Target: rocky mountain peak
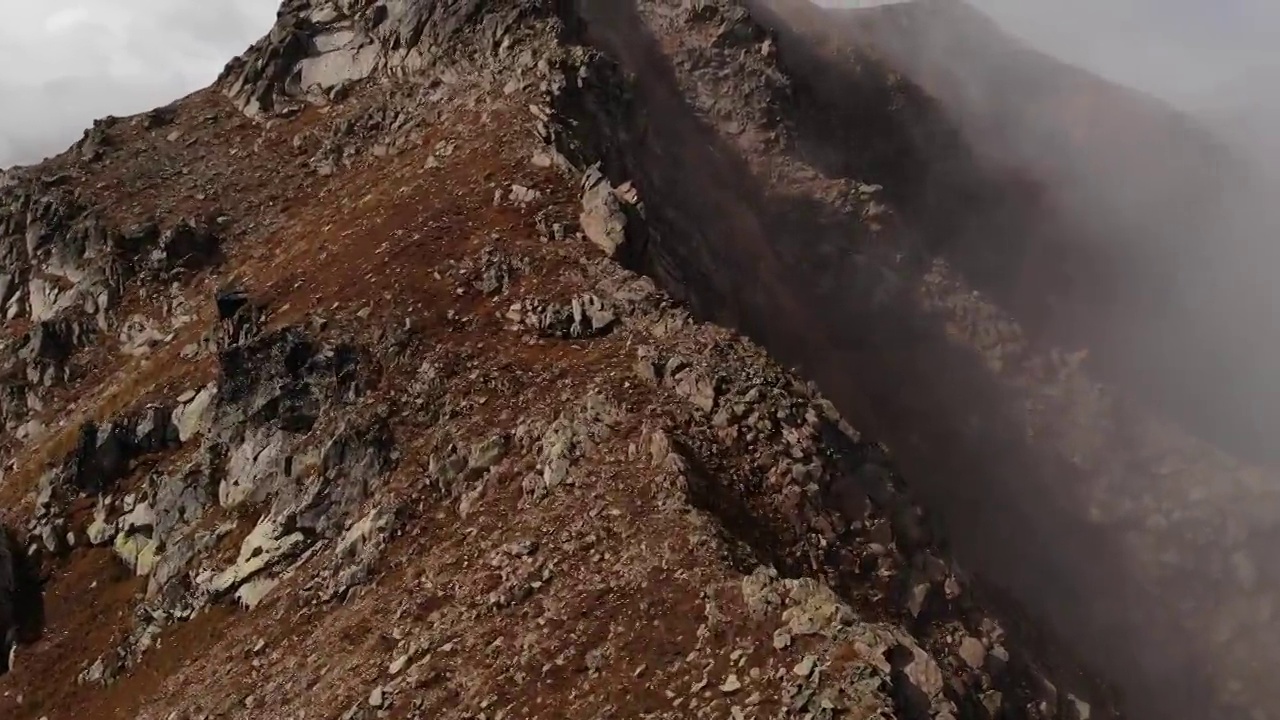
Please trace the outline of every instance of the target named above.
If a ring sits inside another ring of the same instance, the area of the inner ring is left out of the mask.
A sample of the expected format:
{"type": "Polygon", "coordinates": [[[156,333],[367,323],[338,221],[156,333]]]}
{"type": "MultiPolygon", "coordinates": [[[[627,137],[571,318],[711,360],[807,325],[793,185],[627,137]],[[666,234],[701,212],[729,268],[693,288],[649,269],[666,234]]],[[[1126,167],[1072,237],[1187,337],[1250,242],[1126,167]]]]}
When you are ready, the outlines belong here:
{"type": "Polygon", "coordinates": [[[1079,280],[1107,263],[1056,243],[1036,173],[983,160],[941,98],[894,67],[866,36],[839,34],[841,17],[805,6],[814,27],[782,21],[786,3],[692,0],[556,3],[515,0],[287,1],[274,26],[207,89],[139,116],[101,119],[69,150],[0,182],[0,608],[0,637],[11,657],[0,678],[0,716],[123,718],[893,717],[1077,720],[1268,706],[1271,580],[1263,557],[1278,504],[1265,475],[1102,381],[1078,335],[1061,334],[1054,321],[1101,296],[1079,280]],[[1203,554],[1216,551],[1216,584],[1186,586],[1203,554]],[[1254,515],[1237,523],[1224,509],[1247,495],[1254,515]]]}
{"type": "Polygon", "coordinates": [[[510,33],[526,18],[544,13],[545,3],[528,0],[503,0],[497,3],[468,0],[284,0],[271,31],[241,56],[230,62],[218,81],[232,102],[249,116],[285,112],[305,101],[334,100],[354,84],[371,78],[420,73],[458,49],[458,39],[465,39],[468,52],[481,49],[493,52],[513,43],[510,33]]]}

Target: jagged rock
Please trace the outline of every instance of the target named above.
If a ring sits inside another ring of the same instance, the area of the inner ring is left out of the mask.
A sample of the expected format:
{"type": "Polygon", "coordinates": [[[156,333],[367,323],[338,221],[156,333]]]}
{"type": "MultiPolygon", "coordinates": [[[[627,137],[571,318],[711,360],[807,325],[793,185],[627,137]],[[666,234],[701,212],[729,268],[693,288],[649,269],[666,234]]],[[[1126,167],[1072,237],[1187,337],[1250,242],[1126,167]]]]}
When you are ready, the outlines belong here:
{"type": "Polygon", "coordinates": [[[1068,695],[1066,702],[1066,707],[1064,713],[1064,720],[1089,720],[1092,716],[1092,709],[1089,704],[1072,695],[1068,695]]]}
{"type": "Polygon", "coordinates": [[[90,128],[86,130],[79,144],[81,158],[86,161],[94,161],[100,158],[113,144],[109,131],[115,118],[105,118],[99,120],[95,120],[90,128]]]}
{"type": "Polygon", "coordinates": [[[132,449],[132,434],[125,423],[108,423],[102,426],[92,422],[86,422],[80,427],[77,446],[65,469],[71,487],[93,494],[99,494],[107,489],[127,471],[132,449]]]}
{"type": "Polygon", "coordinates": [[[901,701],[914,716],[925,717],[931,715],[931,709],[941,694],[944,686],[943,674],[938,664],[925,650],[913,644],[905,644],[894,649],[892,663],[901,681],[898,689],[903,697],[901,701]]]}
{"type": "Polygon", "coordinates": [[[148,502],[144,500],[134,506],[132,510],[121,517],[118,523],[121,532],[125,533],[136,532],[145,532],[149,534],[156,524],[156,515],[148,502]]]}
{"type": "Polygon", "coordinates": [[[964,662],[970,667],[974,669],[982,669],[985,663],[987,655],[987,649],[984,643],[979,639],[972,637],[965,637],[961,642],[958,648],[957,653],[964,662]]]}
{"type": "Polygon", "coordinates": [[[278,494],[272,509],[279,517],[290,517],[294,526],[324,537],[333,537],[349,523],[382,477],[396,466],[398,458],[390,428],[385,422],[375,421],[366,425],[350,425],[339,430],[321,449],[318,476],[296,494],[286,491],[278,494]]]}
{"type": "Polygon", "coordinates": [[[24,381],[7,381],[0,380],[0,427],[11,430],[24,422],[30,409],[27,396],[28,387],[24,381]]]}
{"type": "Polygon", "coordinates": [[[259,502],[265,499],[273,488],[271,484],[282,473],[287,453],[285,447],[285,437],[282,432],[268,428],[262,428],[250,431],[234,448],[228,460],[218,491],[219,504],[226,508],[233,508],[247,502],[259,502]]]}
{"type": "Polygon", "coordinates": [[[176,619],[188,618],[207,603],[210,598],[208,588],[195,583],[192,577],[197,560],[210,550],[232,529],[224,525],[212,531],[189,533],[170,533],[164,537],[164,551],[158,558],[148,577],[146,597],[159,609],[176,619]]]}
{"type": "Polygon", "coordinates": [[[123,669],[124,664],[118,653],[110,651],[97,659],[79,675],[78,680],[81,684],[95,684],[108,685],[115,681],[123,669]]]}
{"type": "Polygon", "coordinates": [[[196,224],[188,220],[183,220],[163,233],[149,259],[150,265],[159,271],[168,272],[178,269],[194,270],[206,267],[217,262],[220,256],[220,240],[214,232],[206,226],[196,224]]]}
{"type": "Polygon", "coordinates": [[[852,609],[840,599],[827,585],[808,579],[789,582],[788,608],[781,614],[791,636],[803,636],[817,634],[834,635],[839,628],[850,623],[854,617],[852,609]]]}
{"type": "Polygon", "coordinates": [[[70,375],[69,362],[76,350],[89,344],[95,337],[94,326],[83,319],[60,318],[55,320],[41,320],[27,334],[27,339],[17,353],[18,359],[27,363],[26,381],[35,386],[50,386],[67,381],[70,375]]]}
{"type": "Polygon", "coordinates": [[[226,291],[215,294],[215,302],[219,321],[215,345],[217,350],[224,351],[236,348],[248,343],[258,335],[265,311],[263,306],[250,300],[247,294],[240,291],[226,291]]]}
{"type": "Polygon", "coordinates": [[[178,405],[173,414],[173,423],[176,429],[177,438],[180,443],[186,443],[206,430],[211,420],[211,412],[213,401],[217,393],[217,388],[216,384],[210,384],[185,399],[179,398],[178,405]]]}
{"type": "Polygon", "coordinates": [[[269,593],[274,589],[278,582],[276,578],[258,577],[240,586],[235,593],[235,600],[241,607],[247,610],[252,610],[264,601],[269,593]]]}
{"type": "Polygon", "coordinates": [[[716,382],[700,370],[690,369],[675,371],[673,367],[669,365],[665,375],[668,379],[668,383],[677,394],[685,399],[703,412],[709,414],[714,411],[717,398],[716,382]]]}
{"type": "Polygon", "coordinates": [[[143,115],[141,123],[144,129],[151,130],[167,126],[173,123],[177,112],[177,107],[175,103],[150,110],[143,115]]]}
{"type": "Polygon", "coordinates": [[[159,542],[143,533],[133,533],[121,532],[116,537],[113,543],[113,549],[122,562],[140,577],[147,576],[155,566],[159,552],[159,542]]]}
{"type": "Polygon", "coordinates": [[[108,544],[113,541],[117,529],[115,523],[110,521],[108,515],[109,511],[108,498],[100,497],[94,511],[93,518],[86,530],[88,541],[93,545],[99,546],[108,544]]]}
{"type": "Polygon", "coordinates": [[[579,220],[583,232],[589,240],[602,249],[609,258],[615,257],[626,241],[627,217],[612,186],[598,169],[593,168],[583,177],[582,211],[579,220]]]}
{"type": "Polygon", "coordinates": [[[150,484],[150,495],[156,536],[166,542],[177,530],[194,523],[218,500],[212,477],[200,463],[190,465],[177,473],[160,475],[153,478],[150,484]]]}
{"type": "Polygon", "coordinates": [[[288,559],[301,550],[306,545],[306,538],[301,532],[286,532],[274,519],[264,516],[242,543],[236,562],[221,572],[206,578],[202,582],[212,596],[220,596],[232,592],[248,581],[288,559]]]}
{"type": "Polygon", "coordinates": [[[473,3],[448,0],[387,0],[369,6],[335,1],[289,0],[281,7],[274,29],[244,55],[229,64],[218,81],[240,110],[251,117],[277,113],[306,98],[328,98],[339,88],[375,75],[403,73],[426,68],[440,51],[451,46],[454,39],[466,33],[476,38],[485,49],[495,48],[521,17],[531,12],[528,4],[506,0],[479,13],[473,3]]]}
{"type": "Polygon", "coordinates": [[[480,470],[486,470],[494,466],[505,456],[509,449],[510,442],[508,438],[500,435],[473,446],[467,466],[480,470]]]}
{"type": "Polygon", "coordinates": [[[525,478],[522,485],[526,501],[540,500],[559,486],[569,480],[571,468],[576,460],[591,452],[598,438],[608,435],[612,426],[618,421],[620,413],[615,406],[600,394],[593,392],[587,398],[579,411],[560,415],[546,431],[539,442],[539,457],[536,471],[525,478]]]}
{"type": "Polygon", "coordinates": [[[388,537],[395,525],[395,515],[380,507],[372,510],[348,529],[335,546],[326,593],[327,597],[338,597],[354,586],[368,582],[372,572],[372,565],[380,556],[385,547],[388,537]]]}
{"type": "Polygon", "coordinates": [[[66,532],[64,522],[58,517],[45,522],[38,526],[36,534],[39,538],[41,547],[52,556],[62,555],[69,549],[66,542],[66,532]]]}
{"type": "Polygon", "coordinates": [[[172,413],[168,407],[152,404],[146,408],[134,428],[134,435],[132,439],[133,452],[140,454],[154,453],[177,445],[179,441],[178,428],[174,425],[172,413]]]}
{"type": "MultiPolygon", "coordinates": [[[[269,423],[290,434],[305,434],[313,427],[323,406],[328,402],[346,403],[354,401],[359,392],[359,356],[355,348],[347,345],[318,347],[301,328],[291,327],[227,348],[219,357],[222,381],[215,406],[213,423],[215,435],[229,427],[269,423]]],[[[235,317],[245,314],[243,309],[235,317]]]]}
{"type": "Polygon", "coordinates": [[[528,324],[532,326],[545,336],[570,339],[595,337],[607,333],[617,320],[617,316],[600,297],[590,294],[585,294],[572,299],[568,305],[551,304],[539,310],[531,308],[527,313],[521,312],[520,317],[528,324]]]}

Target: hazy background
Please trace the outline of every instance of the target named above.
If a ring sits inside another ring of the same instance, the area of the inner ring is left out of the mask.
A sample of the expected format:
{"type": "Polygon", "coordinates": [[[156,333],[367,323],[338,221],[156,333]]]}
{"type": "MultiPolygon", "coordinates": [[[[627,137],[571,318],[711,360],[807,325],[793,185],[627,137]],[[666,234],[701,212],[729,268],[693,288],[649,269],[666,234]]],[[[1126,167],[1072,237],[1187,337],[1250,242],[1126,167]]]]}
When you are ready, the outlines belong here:
{"type": "MultiPolygon", "coordinates": [[[[129,114],[156,106],[208,84],[224,64],[270,27],[278,0],[0,0],[0,166],[33,162],[68,146],[93,119],[109,114],[129,114]]],[[[1263,142],[1271,142],[1273,120],[1280,117],[1280,44],[1274,41],[1280,26],[1280,4],[1267,0],[1078,0],[1068,3],[1045,0],[971,0],[1007,28],[1043,50],[1122,83],[1143,89],[1263,142]]],[[[821,4],[858,5],[884,4],[873,0],[820,0],[821,4]]]]}
{"type": "MultiPolygon", "coordinates": [[[[1112,80],[1153,94],[1215,124],[1220,131],[1247,136],[1250,143],[1261,143],[1280,153],[1276,121],[1280,120],[1280,20],[1280,4],[1272,0],[1081,0],[1065,3],[1048,0],[968,0],[1007,29],[1043,51],[1112,80]]],[[[814,0],[820,5],[853,7],[887,4],[885,0],[814,0]]]]}
{"type": "Polygon", "coordinates": [[[279,0],[9,0],[0,0],[0,167],[34,162],[68,147],[95,118],[136,113],[163,104],[212,82],[225,63],[270,28],[279,0]]]}

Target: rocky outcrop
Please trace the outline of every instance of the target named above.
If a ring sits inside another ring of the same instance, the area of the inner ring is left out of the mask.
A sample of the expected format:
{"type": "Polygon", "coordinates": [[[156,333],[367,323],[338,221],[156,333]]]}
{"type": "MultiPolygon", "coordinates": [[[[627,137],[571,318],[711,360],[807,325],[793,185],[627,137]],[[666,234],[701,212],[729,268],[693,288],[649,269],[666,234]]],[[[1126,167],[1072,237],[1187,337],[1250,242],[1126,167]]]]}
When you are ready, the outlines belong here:
{"type": "Polygon", "coordinates": [[[163,310],[168,326],[137,315],[124,318],[115,315],[123,295],[131,286],[183,280],[222,261],[217,223],[180,218],[162,230],[155,222],[125,229],[113,228],[89,199],[64,187],[66,176],[35,179],[22,176],[0,192],[0,320],[27,328],[21,334],[0,337],[0,425],[27,441],[45,432],[33,414],[44,406],[51,389],[71,386],[84,369],[76,364],[81,351],[116,335],[124,355],[144,356],[192,319],[180,295],[180,285],[161,290],[173,298],[163,310]]]}
{"type": "MultiPolygon", "coordinates": [[[[64,522],[73,499],[84,494],[96,499],[93,517],[83,534],[91,545],[108,546],[132,573],[147,578],[145,619],[122,645],[84,670],[81,682],[108,682],[137,663],[160,629],[172,622],[191,618],[209,603],[231,597],[248,608],[260,603],[275,583],[276,574],[317,543],[343,538],[338,551],[346,563],[368,562],[361,547],[379,542],[371,532],[388,528],[382,520],[355,527],[380,480],[396,463],[395,443],[384,420],[361,397],[366,378],[354,345],[324,343],[297,326],[263,334],[257,322],[263,309],[241,294],[221,293],[217,302],[222,327],[219,381],[205,388],[186,392],[170,405],[153,405],[105,423],[87,423],[81,427],[75,451],[42,480],[33,532],[48,553],[66,553],[75,541],[64,522]],[[246,512],[251,507],[261,513],[253,530],[241,541],[238,555],[226,566],[209,565],[209,553],[232,529],[226,522],[211,530],[199,527],[201,519],[220,511],[246,512]],[[140,458],[198,444],[197,457],[174,470],[152,472],[140,486],[121,487],[140,458]]],[[[337,595],[364,580],[368,573],[344,567],[330,593],[337,595]]]]}
{"type": "Polygon", "coordinates": [[[281,112],[308,100],[339,98],[355,82],[421,72],[463,47],[465,52],[494,53],[511,46],[510,33],[522,29],[521,20],[547,12],[536,3],[523,0],[503,0],[499,3],[483,3],[476,0],[381,0],[375,3],[360,3],[343,0],[289,0],[283,4],[271,32],[225,69],[219,81],[232,101],[247,115],[258,116],[281,112]]]}
{"type": "Polygon", "coordinates": [[[94,316],[112,305],[128,275],[127,265],[120,251],[124,238],[108,229],[70,195],[56,187],[56,182],[41,184],[25,184],[5,190],[0,199],[0,309],[5,320],[24,317],[36,322],[52,319],[65,309],[74,308],[94,316]]]}

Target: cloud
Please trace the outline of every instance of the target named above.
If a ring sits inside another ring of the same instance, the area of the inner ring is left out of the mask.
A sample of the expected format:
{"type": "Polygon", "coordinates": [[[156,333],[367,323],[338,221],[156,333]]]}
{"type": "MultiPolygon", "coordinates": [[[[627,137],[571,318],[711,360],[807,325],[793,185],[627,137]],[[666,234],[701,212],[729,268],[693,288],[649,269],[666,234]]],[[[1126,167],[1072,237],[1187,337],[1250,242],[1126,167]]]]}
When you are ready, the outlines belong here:
{"type": "MultiPolygon", "coordinates": [[[[6,2],[0,10],[0,165],[32,161],[67,147],[96,116],[130,114],[158,105],[208,84],[229,59],[270,28],[279,0],[41,0],[37,2],[6,2]]],[[[1078,0],[1068,3],[1045,0],[970,0],[1007,28],[1042,50],[1111,79],[1155,94],[1190,109],[1233,118],[1249,115],[1251,78],[1280,78],[1280,45],[1272,41],[1280,22],[1280,5],[1268,0],[1078,0]]],[[[862,6],[883,4],[892,0],[815,0],[824,5],[862,6]]]]}
{"type": "Polygon", "coordinates": [[[0,12],[0,112],[0,167],[33,162],[67,147],[96,117],[130,114],[152,108],[208,85],[228,61],[270,28],[279,0],[43,0],[37,3],[5,3],[0,12]]]}
{"type": "MultiPolygon", "coordinates": [[[[1218,102],[1218,93],[1242,77],[1267,70],[1280,73],[1280,45],[1273,41],[1280,24],[1280,5],[1271,0],[1083,0],[1056,2],[1049,0],[967,0],[1009,30],[1042,51],[1116,81],[1191,108],[1218,102]]],[[[814,0],[821,5],[851,7],[887,4],[895,0],[814,0]]]]}

